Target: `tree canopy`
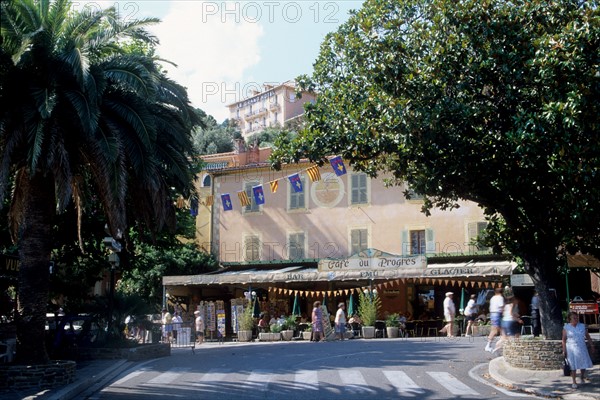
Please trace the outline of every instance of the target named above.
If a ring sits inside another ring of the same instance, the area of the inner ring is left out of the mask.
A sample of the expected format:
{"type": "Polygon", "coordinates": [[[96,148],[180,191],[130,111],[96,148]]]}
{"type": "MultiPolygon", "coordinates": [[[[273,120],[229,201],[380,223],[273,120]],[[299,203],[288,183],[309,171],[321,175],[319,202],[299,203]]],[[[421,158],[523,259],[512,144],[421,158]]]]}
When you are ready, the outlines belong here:
{"type": "Polygon", "coordinates": [[[48,360],[43,341],[46,306],[48,300],[49,264],[56,231],[56,216],[73,204],[79,222],[85,205],[99,203],[98,213],[105,216],[112,236],[122,238],[131,219],[141,223],[151,232],[175,227],[174,195],[190,196],[194,189],[194,156],[190,133],[200,122],[183,87],[168,78],[151,55],[127,50],[122,44],[140,41],[152,47],[156,40],[145,28],[159,20],[151,19],[125,21],[120,19],[115,9],[74,11],[70,0],[20,0],[1,3],[0,99],[3,106],[0,110],[0,204],[4,204],[5,196],[10,195],[9,220],[12,234],[18,245],[20,262],[18,287],[17,338],[17,359],[24,363],[43,363],[48,360]],[[126,207],[128,199],[136,205],[132,208],[126,207]]]}
{"type": "Polygon", "coordinates": [[[306,157],[323,164],[325,156],[339,154],[355,168],[374,176],[382,172],[391,172],[390,185],[406,181],[414,191],[425,195],[424,212],[434,207],[453,208],[459,198],[475,202],[482,207],[489,221],[486,241],[523,259],[526,271],[531,275],[542,298],[543,322],[549,338],[559,338],[562,325],[560,308],[548,289],[563,285],[559,270],[564,267],[566,251],[600,254],[600,50],[600,14],[597,1],[555,0],[368,0],[338,30],[325,37],[312,75],[299,77],[300,89],[318,92],[317,102],[306,105],[306,127],[295,142],[281,141],[274,155],[274,166],[306,157]]]}

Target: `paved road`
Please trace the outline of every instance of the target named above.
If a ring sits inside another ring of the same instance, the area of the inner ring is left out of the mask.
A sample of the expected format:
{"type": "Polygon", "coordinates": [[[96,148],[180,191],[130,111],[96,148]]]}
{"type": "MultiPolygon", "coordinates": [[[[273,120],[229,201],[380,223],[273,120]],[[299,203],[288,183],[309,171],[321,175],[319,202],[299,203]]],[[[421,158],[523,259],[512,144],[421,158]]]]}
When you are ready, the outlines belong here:
{"type": "Polygon", "coordinates": [[[83,394],[83,398],[99,400],[110,399],[127,400],[155,398],[161,396],[184,399],[304,399],[363,399],[367,398],[388,399],[404,398],[427,399],[505,399],[513,397],[534,397],[495,386],[486,380],[487,366],[491,356],[483,350],[483,339],[472,341],[462,338],[451,341],[410,339],[406,340],[391,339],[360,340],[324,343],[291,342],[213,345],[205,344],[192,353],[189,349],[174,349],[171,357],[149,361],[123,373],[102,389],[83,394]]]}

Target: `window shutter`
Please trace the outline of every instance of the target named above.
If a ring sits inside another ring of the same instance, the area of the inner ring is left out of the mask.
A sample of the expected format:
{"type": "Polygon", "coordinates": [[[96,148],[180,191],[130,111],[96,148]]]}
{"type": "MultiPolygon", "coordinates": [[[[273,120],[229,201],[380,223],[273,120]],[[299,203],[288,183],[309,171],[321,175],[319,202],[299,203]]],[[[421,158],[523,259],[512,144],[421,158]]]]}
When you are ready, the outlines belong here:
{"type": "Polygon", "coordinates": [[[403,230],[402,233],[402,244],[401,242],[402,249],[402,253],[403,255],[407,255],[410,254],[410,245],[409,234],[407,230],[403,230]]]}
{"type": "Polygon", "coordinates": [[[436,252],[434,236],[434,232],[433,229],[426,229],[426,252],[429,253],[434,253],[436,252]]]}

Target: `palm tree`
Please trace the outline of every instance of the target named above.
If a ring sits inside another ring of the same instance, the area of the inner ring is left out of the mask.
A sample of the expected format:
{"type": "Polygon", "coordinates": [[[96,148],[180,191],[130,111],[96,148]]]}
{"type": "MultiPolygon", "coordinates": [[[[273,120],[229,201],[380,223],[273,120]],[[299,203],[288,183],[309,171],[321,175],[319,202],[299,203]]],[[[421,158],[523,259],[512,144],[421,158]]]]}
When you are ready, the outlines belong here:
{"type": "Polygon", "coordinates": [[[53,243],[54,219],[72,201],[80,213],[85,205],[84,189],[91,185],[102,204],[113,236],[119,238],[127,225],[126,196],[135,196],[136,204],[132,214],[154,231],[174,224],[173,190],[188,196],[193,189],[191,164],[191,130],[199,122],[190,104],[185,90],[161,73],[156,61],[146,56],[125,52],[122,45],[124,40],[139,40],[154,46],[157,40],[144,29],[156,19],[122,22],[113,9],[74,11],[70,0],[14,0],[1,3],[0,100],[3,106],[0,112],[0,205],[10,192],[11,198],[9,216],[13,238],[18,243],[20,262],[17,313],[17,360],[27,364],[46,363],[48,358],[44,345],[45,316],[48,299],[49,262],[53,243]]]}

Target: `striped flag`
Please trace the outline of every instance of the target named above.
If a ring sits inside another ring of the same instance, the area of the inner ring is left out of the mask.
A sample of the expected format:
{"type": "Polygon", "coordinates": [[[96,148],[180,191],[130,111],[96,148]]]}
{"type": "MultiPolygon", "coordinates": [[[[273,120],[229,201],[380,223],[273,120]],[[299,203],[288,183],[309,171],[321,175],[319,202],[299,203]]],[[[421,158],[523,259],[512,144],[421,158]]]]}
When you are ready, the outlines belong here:
{"type": "Polygon", "coordinates": [[[247,191],[240,191],[237,193],[242,207],[250,206],[251,204],[251,202],[246,192],[247,191]]]}
{"type": "Polygon", "coordinates": [[[319,167],[315,165],[307,169],[306,171],[309,176],[310,180],[313,182],[319,181],[321,179],[321,175],[319,169],[319,167]]]}
{"type": "Polygon", "coordinates": [[[206,197],[204,204],[207,206],[213,206],[214,202],[214,196],[212,195],[210,195],[206,197]]]}
{"type": "Polygon", "coordinates": [[[272,193],[276,193],[276,192],[278,188],[278,180],[274,180],[274,181],[269,182],[271,191],[272,193]]]}

